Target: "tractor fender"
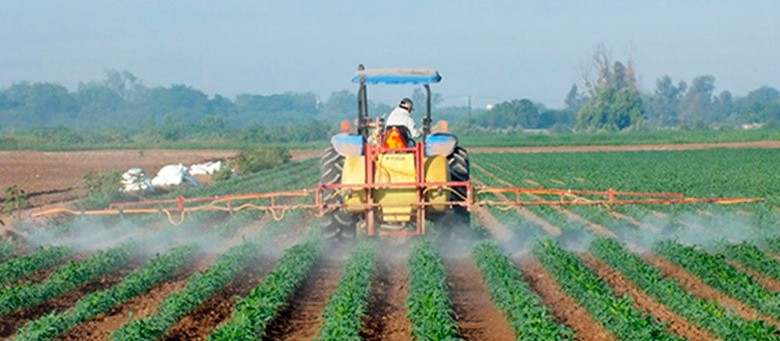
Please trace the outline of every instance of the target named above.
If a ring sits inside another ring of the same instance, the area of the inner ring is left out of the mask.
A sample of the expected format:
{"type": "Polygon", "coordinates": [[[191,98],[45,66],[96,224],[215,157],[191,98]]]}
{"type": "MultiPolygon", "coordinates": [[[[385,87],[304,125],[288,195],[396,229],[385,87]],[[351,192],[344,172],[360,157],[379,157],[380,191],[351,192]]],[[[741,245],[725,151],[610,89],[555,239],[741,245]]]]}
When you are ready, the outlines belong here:
{"type": "Polygon", "coordinates": [[[455,149],[458,143],[457,137],[451,134],[447,133],[433,133],[435,134],[428,135],[425,140],[425,156],[442,156],[446,157],[452,153],[455,149]]]}
{"type": "Polygon", "coordinates": [[[345,157],[356,156],[362,156],[363,154],[364,143],[363,139],[361,135],[351,135],[347,133],[341,133],[334,135],[331,139],[331,143],[336,152],[340,155],[345,157]]]}

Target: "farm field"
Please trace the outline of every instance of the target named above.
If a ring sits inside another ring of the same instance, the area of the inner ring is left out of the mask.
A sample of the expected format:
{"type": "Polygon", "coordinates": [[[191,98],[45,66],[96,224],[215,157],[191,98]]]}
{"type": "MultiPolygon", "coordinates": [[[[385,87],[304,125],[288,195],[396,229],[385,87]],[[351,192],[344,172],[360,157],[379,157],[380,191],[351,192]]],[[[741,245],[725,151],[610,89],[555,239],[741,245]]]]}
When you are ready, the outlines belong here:
{"type": "MultiPolygon", "coordinates": [[[[736,148],[694,148],[690,150],[554,150],[514,153],[471,152],[471,180],[482,185],[682,192],[691,197],[762,197],[765,202],[724,206],[708,204],[607,207],[530,207],[506,210],[485,207],[472,214],[471,227],[440,238],[438,231],[448,226],[432,226],[433,232],[425,238],[333,241],[319,238],[316,220],[302,212],[288,212],[281,221],[251,211],[234,213],[192,213],[181,226],[173,226],[162,216],[96,218],[92,217],[14,223],[25,239],[0,242],[0,338],[20,340],[246,340],[357,339],[382,340],[432,339],[507,340],[517,339],[640,340],[769,340],[780,339],[780,183],[777,171],[780,149],[763,146],[736,148]]],[[[173,194],[199,196],[313,187],[319,176],[319,160],[302,158],[279,168],[173,194]]]]}

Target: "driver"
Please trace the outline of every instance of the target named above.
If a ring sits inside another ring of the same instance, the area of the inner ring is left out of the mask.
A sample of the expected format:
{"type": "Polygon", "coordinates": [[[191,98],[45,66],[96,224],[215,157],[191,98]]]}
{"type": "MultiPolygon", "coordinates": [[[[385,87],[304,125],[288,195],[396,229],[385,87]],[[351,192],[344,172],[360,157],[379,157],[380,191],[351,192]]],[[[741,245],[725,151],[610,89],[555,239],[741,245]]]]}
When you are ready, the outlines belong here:
{"type": "Polygon", "coordinates": [[[415,123],[411,116],[411,112],[413,111],[413,104],[410,98],[403,98],[398,106],[393,110],[391,112],[387,118],[385,125],[386,127],[395,126],[405,126],[410,131],[411,137],[415,139],[420,137],[421,131],[415,127],[415,123]]]}

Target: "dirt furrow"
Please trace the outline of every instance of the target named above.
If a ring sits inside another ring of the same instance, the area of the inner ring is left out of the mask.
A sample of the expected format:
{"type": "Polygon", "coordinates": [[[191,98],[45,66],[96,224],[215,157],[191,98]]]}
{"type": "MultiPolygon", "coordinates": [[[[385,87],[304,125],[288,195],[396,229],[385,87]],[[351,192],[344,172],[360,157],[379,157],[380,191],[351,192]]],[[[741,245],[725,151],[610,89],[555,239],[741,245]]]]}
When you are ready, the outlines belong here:
{"type": "Polygon", "coordinates": [[[527,282],[533,291],[535,291],[541,298],[543,304],[551,309],[553,313],[560,321],[568,326],[576,333],[578,338],[582,340],[615,340],[615,338],[606,328],[599,324],[585,308],[576,303],[574,299],[566,294],[559,286],[555,280],[537,260],[525,259],[519,262],[519,266],[523,274],[523,280],[527,282]]]}
{"type": "Polygon", "coordinates": [[[278,316],[268,326],[266,339],[275,340],[310,340],[316,335],[322,323],[321,316],[329,298],[336,289],[340,278],[344,270],[345,260],[326,257],[317,262],[312,270],[293,296],[286,307],[280,311],[278,316]]]}
{"type": "Polygon", "coordinates": [[[382,255],[377,262],[377,273],[372,283],[372,289],[369,301],[367,318],[365,319],[362,334],[365,340],[411,340],[411,326],[406,316],[407,310],[405,303],[408,296],[408,286],[409,280],[406,263],[406,257],[396,257],[382,255]]]}
{"type": "Polygon", "coordinates": [[[689,340],[716,340],[717,338],[707,331],[700,328],[689,322],[683,317],[672,311],[664,305],[657,302],[632,283],[623,277],[621,273],[608,265],[601,262],[589,254],[585,254],[582,258],[585,263],[591,268],[613,288],[616,294],[622,296],[628,293],[634,300],[636,305],[641,309],[652,314],[664,322],[668,323],[667,327],[670,332],[680,335],[689,340]]]}
{"type": "Polygon", "coordinates": [[[479,269],[467,255],[459,258],[448,258],[444,260],[448,267],[448,281],[451,287],[450,292],[453,306],[462,336],[470,340],[514,340],[514,334],[507,322],[505,315],[497,309],[491,298],[486,286],[482,282],[479,269]]]}

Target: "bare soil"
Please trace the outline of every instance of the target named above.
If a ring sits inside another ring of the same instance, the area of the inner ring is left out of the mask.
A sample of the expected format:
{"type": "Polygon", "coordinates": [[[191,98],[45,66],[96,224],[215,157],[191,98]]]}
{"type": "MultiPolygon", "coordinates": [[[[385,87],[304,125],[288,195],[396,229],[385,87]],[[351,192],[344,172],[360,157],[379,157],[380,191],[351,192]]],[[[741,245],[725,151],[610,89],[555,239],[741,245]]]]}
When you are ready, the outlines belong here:
{"type": "Polygon", "coordinates": [[[408,295],[408,285],[409,281],[405,258],[399,259],[389,259],[381,256],[377,263],[377,273],[373,281],[368,307],[368,315],[364,321],[364,327],[361,334],[365,340],[411,340],[411,327],[406,317],[407,311],[405,301],[408,295]]]}
{"type": "Polygon", "coordinates": [[[164,165],[181,163],[187,165],[232,157],[237,152],[228,150],[109,150],[103,151],[53,152],[25,151],[0,151],[0,185],[0,190],[16,184],[27,192],[29,205],[35,206],[77,199],[84,196],[83,177],[89,171],[104,172],[117,170],[123,172],[134,167],[139,167],[145,170],[150,176],[154,176],[164,165]]]}
{"type": "Polygon", "coordinates": [[[492,301],[486,287],[482,282],[479,269],[466,255],[460,258],[448,258],[444,260],[448,267],[448,281],[451,287],[450,293],[453,306],[461,334],[465,338],[469,340],[515,340],[514,333],[511,329],[504,314],[498,310],[492,301]]]}

